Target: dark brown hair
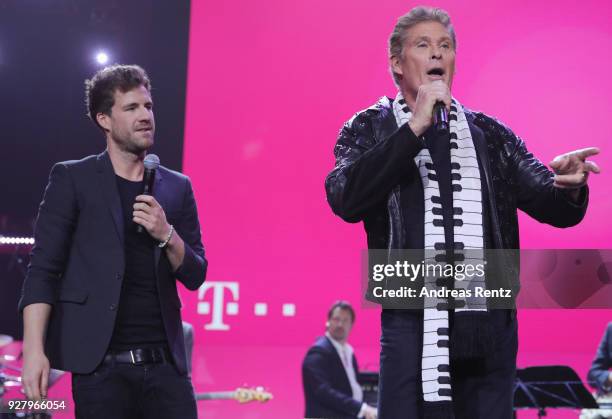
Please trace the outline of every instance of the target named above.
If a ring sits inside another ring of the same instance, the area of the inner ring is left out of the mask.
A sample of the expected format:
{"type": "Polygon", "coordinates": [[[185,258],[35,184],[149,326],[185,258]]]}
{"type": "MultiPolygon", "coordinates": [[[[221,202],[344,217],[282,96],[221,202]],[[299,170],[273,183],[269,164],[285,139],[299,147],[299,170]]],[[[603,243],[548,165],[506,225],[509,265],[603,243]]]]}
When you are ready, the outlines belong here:
{"type": "Polygon", "coordinates": [[[114,94],[117,89],[123,93],[143,85],[149,91],[151,91],[151,83],[144,69],[137,65],[124,65],[116,64],[104,68],[95,73],[91,79],[85,80],[85,91],[87,111],[88,116],[98,127],[102,128],[98,123],[96,117],[97,113],[111,114],[111,109],[114,104],[114,94]]]}
{"type": "Polygon", "coordinates": [[[338,308],[344,310],[348,311],[351,315],[352,323],[356,322],[355,321],[355,316],[356,318],[355,312],[352,306],[348,301],[342,300],[337,300],[331,307],[328,313],[327,319],[330,320],[333,315],[334,310],[338,308]]]}

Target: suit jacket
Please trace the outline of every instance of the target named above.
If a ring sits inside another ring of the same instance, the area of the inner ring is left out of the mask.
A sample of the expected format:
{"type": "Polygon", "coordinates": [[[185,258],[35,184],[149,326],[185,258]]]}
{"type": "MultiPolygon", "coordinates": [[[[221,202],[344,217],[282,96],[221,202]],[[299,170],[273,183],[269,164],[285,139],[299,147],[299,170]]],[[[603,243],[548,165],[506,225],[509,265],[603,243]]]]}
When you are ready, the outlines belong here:
{"type": "MultiPolygon", "coordinates": [[[[362,403],[352,398],[352,389],[341,359],[331,341],[323,335],[309,349],[302,365],[302,374],[305,399],[305,418],[355,418],[360,411],[362,403]]],[[[352,360],[356,375],[358,376],[358,365],[354,353],[352,360]]]]}
{"type": "MultiPolygon", "coordinates": [[[[19,306],[20,310],[31,303],[47,303],[53,306],[46,335],[45,351],[53,368],[80,373],[90,373],[101,362],[108,348],[114,327],[125,268],[124,243],[124,219],[114,170],[107,151],[95,156],[90,156],[81,160],[61,162],[54,165],[39,210],[34,233],[35,240],[19,306]]],[[[155,247],[156,278],[163,321],[169,347],[179,372],[187,374],[184,340],[180,312],[181,303],[176,289],[176,278],[191,290],[195,290],[204,282],[207,266],[202,244],[195,200],[189,179],[181,174],[160,166],[156,173],[154,196],[163,208],[167,219],[186,244],[183,264],[174,272],[159,248],[155,247]]]]}
{"type": "Polygon", "coordinates": [[[612,322],[610,322],[599,345],[596,356],[588,373],[588,380],[592,385],[596,386],[599,392],[603,393],[612,391],[612,386],[606,385],[607,380],[610,373],[609,370],[612,366],[612,322]]]}

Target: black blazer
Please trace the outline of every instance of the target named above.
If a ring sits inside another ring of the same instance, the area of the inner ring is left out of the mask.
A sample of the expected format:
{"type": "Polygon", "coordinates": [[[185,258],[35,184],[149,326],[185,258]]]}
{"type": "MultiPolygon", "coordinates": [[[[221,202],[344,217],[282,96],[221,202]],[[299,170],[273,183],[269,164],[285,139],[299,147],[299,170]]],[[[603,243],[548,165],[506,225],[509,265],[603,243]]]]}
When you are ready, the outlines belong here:
{"type": "Polygon", "coordinates": [[[588,381],[592,386],[597,388],[600,393],[606,393],[612,391],[612,386],[608,386],[607,383],[608,377],[610,373],[610,368],[612,368],[612,321],[607,326],[606,330],[599,345],[596,356],[588,373],[588,381]]]}
{"type": "MultiPolygon", "coordinates": [[[[339,355],[331,342],[326,336],[317,339],[315,343],[308,351],[302,365],[302,374],[305,399],[305,418],[355,418],[360,411],[362,403],[352,398],[352,391],[350,383],[339,355]]],[[[358,365],[354,353],[352,360],[356,375],[358,375],[358,365]]]]}
{"type": "MultiPolygon", "coordinates": [[[[101,362],[107,350],[113,332],[125,267],[124,252],[124,222],[115,174],[107,151],[95,156],[90,156],[78,161],[61,162],[54,165],[40,206],[34,234],[35,240],[19,306],[20,310],[31,303],[47,303],[53,306],[46,336],[45,351],[53,368],[79,373],[90,373],[101,362]]],[[[160,166],[156,173],[154,196],[163,208],[167,218],[185,243],[185,259],[177,271],[173,273],[166,257],[161,257],[162,250],[155,248],[156,275],[162,315],[169,346],[179,373],[187,374],[185,350],[180,312],[181,303],[177,291],[175,277],[191,290],[195,290],[204,282],[207,266],[202,244],[195,200],[189,179],[183,175],[160,166]]]]}

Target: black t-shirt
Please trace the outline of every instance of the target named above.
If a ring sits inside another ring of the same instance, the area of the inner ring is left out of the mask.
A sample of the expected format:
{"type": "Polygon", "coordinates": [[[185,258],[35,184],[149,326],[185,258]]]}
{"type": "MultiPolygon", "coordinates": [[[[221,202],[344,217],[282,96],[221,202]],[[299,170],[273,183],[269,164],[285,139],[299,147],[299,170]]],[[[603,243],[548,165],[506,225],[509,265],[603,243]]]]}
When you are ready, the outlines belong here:
{"type": "Polygon", "coordinates": [[[137,225],[133,221],[133,207],[136,196],[142,193],[142,182],[135,182],[116,176],[123,211],[125,239],[125,270],[115,327],[109,349],[120,350],[166,345],[167,341],[161,311],[156,280],[154,256],[154,249],[157,243],[146,231],[140,234],[136,232],[137,225]]]}

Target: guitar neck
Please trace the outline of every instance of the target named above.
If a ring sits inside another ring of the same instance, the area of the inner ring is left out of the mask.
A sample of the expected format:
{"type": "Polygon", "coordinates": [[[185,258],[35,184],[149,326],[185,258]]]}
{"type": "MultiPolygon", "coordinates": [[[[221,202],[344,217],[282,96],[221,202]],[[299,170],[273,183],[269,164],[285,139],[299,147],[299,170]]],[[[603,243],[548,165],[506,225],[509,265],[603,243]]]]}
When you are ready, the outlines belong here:
{"type": "Polygon", "coordinates": [[[236,391],[225,391],[223,392],[210,392],[195,394],[195,400],[217,400],[236,399],[236,391]]]}
{"type": "Polygon", "coordinates": [[[216,400],[229,399],[234,400],[240,403],[246,403],[256,401],[262,403],[266,402],[274,397],[269,393],[264,391],[262,386],[254,388],[238,388],[233,391],[195,393],[195,400],[216,400]]]}

